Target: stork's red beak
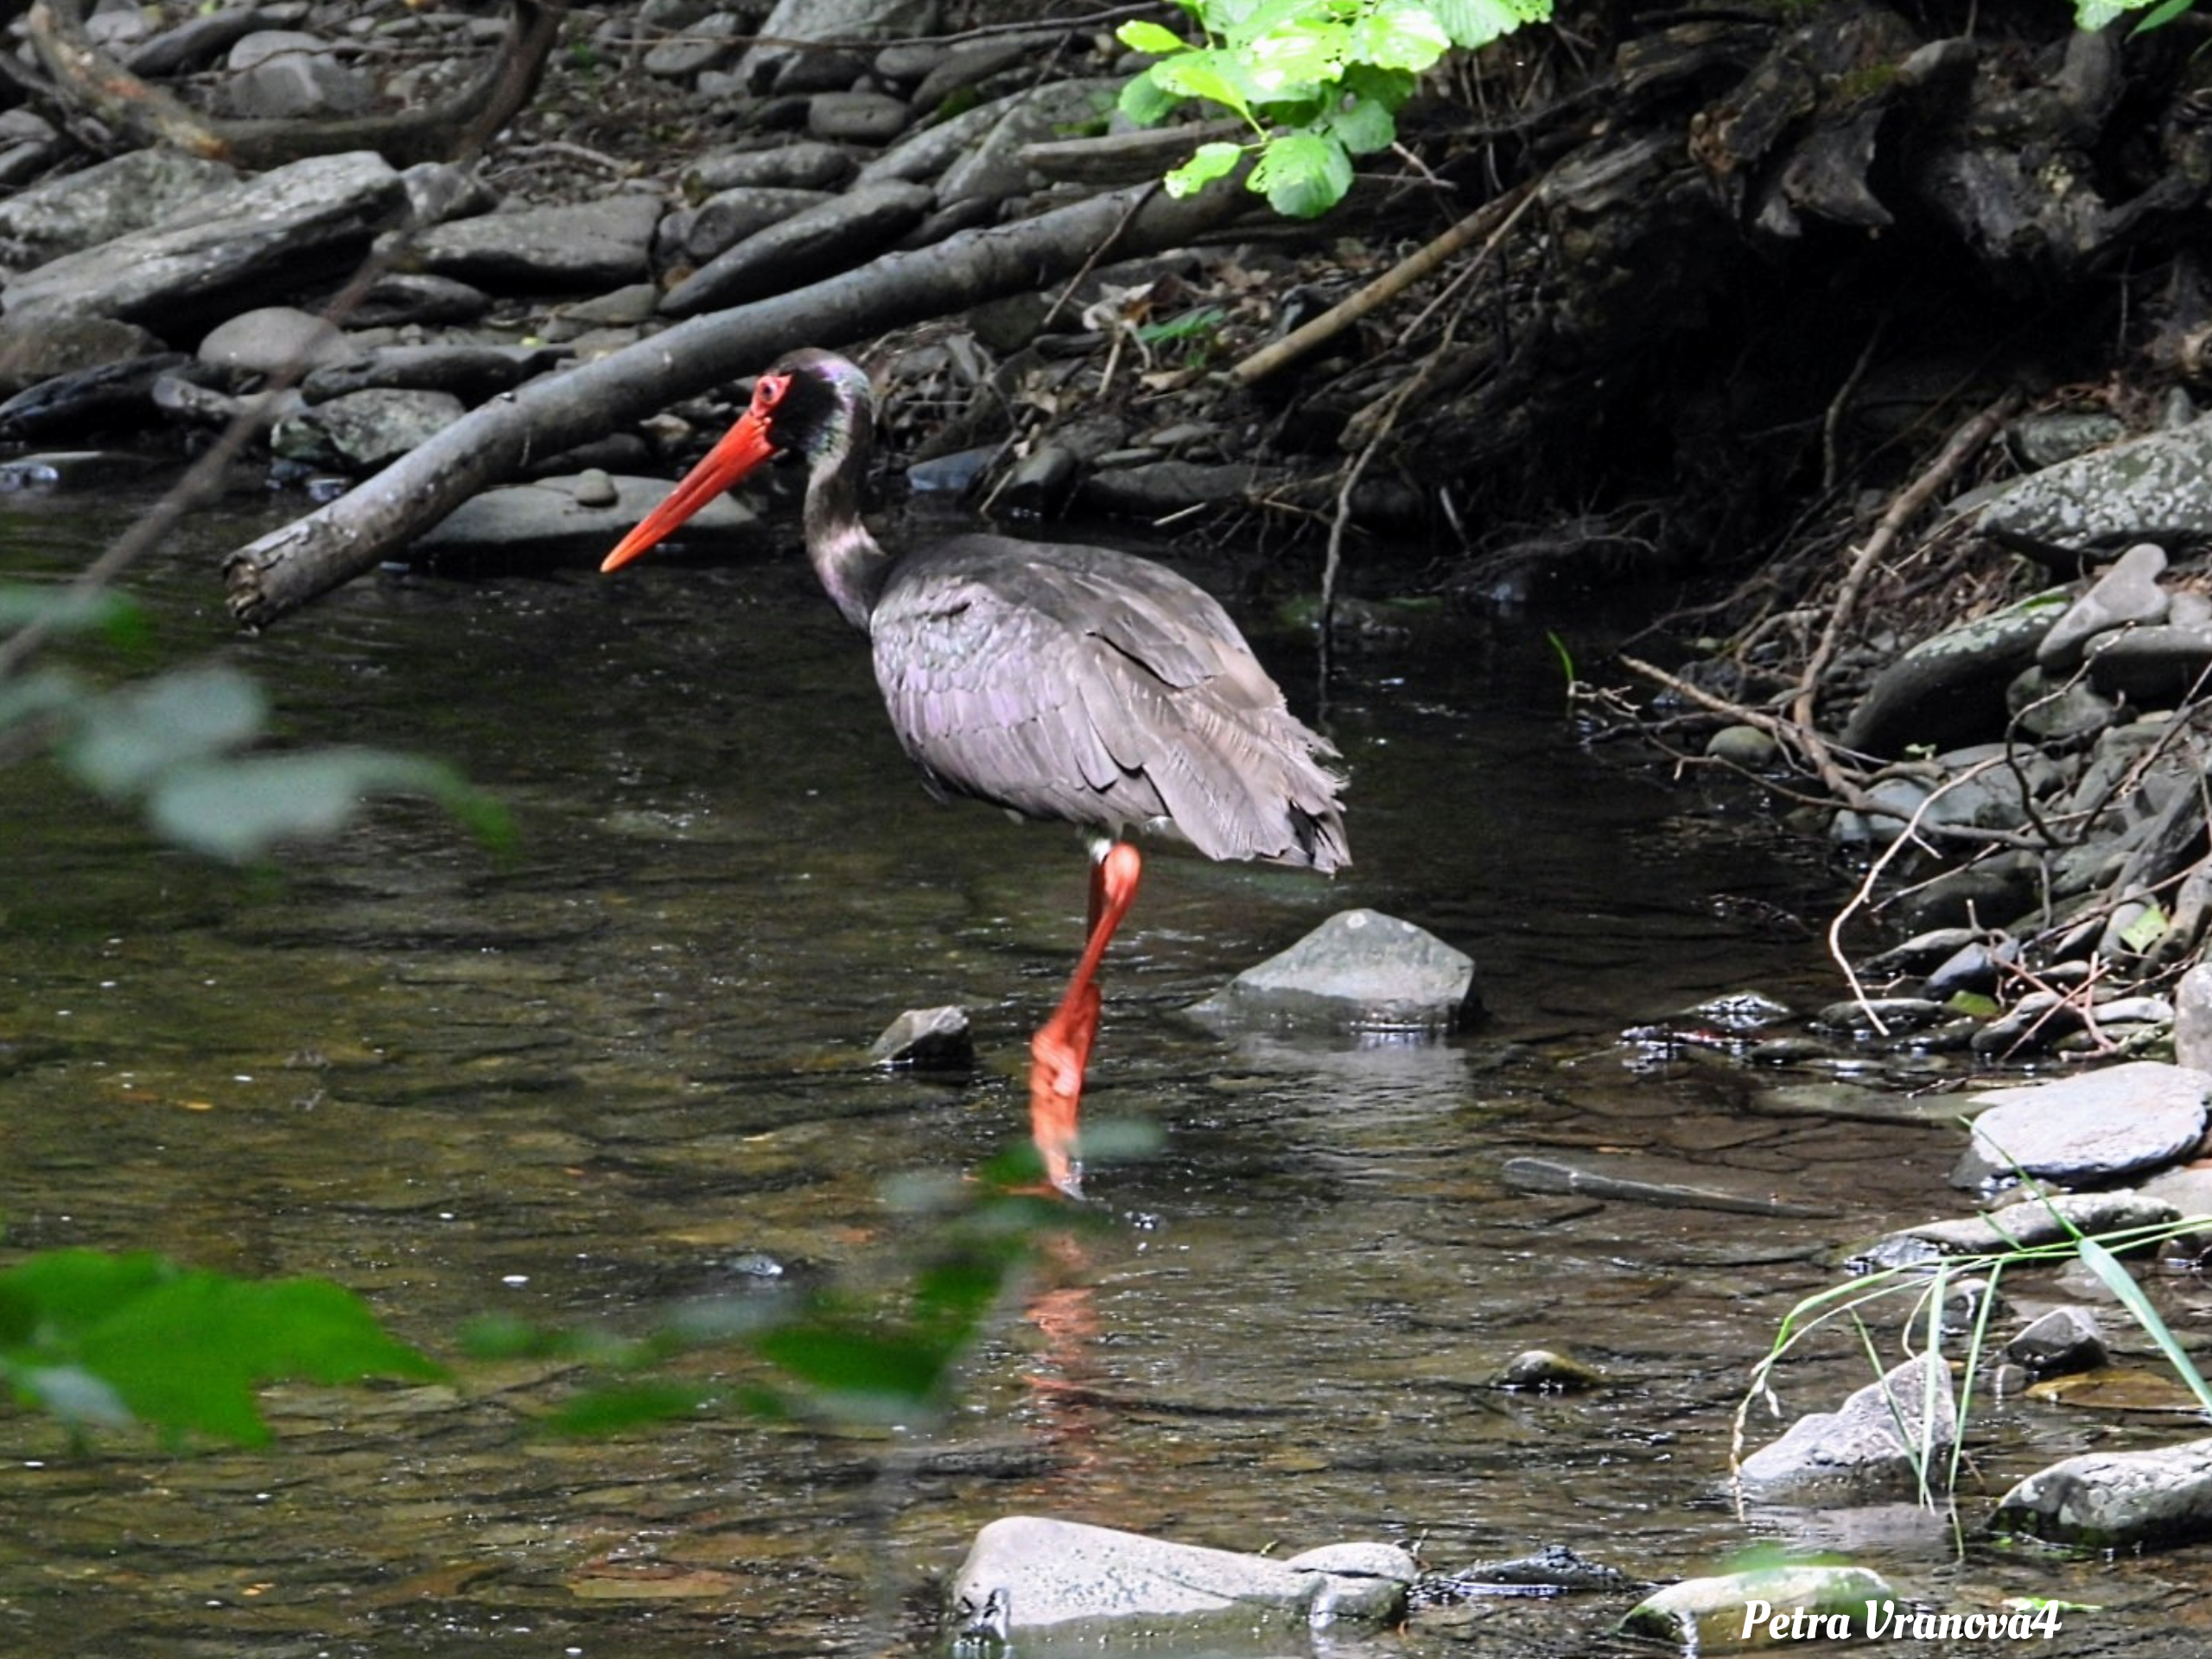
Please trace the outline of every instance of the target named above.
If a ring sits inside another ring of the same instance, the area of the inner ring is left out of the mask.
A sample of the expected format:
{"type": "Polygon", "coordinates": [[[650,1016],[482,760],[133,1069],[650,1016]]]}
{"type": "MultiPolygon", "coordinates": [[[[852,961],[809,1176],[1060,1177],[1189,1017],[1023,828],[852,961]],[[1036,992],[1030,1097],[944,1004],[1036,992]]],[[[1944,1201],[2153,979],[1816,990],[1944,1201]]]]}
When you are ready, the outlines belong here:
{"type": "Polygon", "coordinates": [[[769,433],[769,412],[757,395],[753,404],[657,508],[635,526],[604,559],[601,570],[609,573],[644,555],[709,503],[768,461],[776,451],[769,433]]]}

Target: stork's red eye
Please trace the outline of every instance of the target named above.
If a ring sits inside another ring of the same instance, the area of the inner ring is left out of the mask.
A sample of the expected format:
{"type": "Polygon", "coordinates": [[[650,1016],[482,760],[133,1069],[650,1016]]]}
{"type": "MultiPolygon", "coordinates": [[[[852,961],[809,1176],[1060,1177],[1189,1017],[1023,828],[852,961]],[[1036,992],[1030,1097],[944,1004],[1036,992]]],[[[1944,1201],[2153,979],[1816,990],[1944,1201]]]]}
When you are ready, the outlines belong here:
{"type": "Polygon", "coordinates": [[[757,378],[751,402],[751,410],[755,416],[766,416],[778,406],[790,389],[793,377],[787,373],[764,373],[757,378]]]}

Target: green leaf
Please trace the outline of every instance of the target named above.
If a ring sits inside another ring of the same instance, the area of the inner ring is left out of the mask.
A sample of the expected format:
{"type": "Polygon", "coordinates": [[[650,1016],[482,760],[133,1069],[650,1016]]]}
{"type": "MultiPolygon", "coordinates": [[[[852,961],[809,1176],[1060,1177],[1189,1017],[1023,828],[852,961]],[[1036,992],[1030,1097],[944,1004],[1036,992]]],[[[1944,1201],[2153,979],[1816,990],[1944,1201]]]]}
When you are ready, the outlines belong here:
{"type": "Polygon", "coordinates": [[[1330,130],[1353,156],[1387,149],[1395,139],[1395,124],[1393,111],[1371,99],[1360,99],[1330,114],[1326,120],[1330,130]]]}
{"type": "Polygon", "coordinates": [[[1354,175],[1351,158],[1342,143],[1332,137],[1309,132],[1294,132],[1274,137],[1263,149],[1249,182],[1250,188],[1265,194],[1277,212],[1289,217],[1313,218],[1328,210],[1349,191],[1354,175]]]}
{"type": "Polygon", "coordinates": [[[1165,181],[1169,195],[1179,198],[1193,194],[1209,182],[1231,172],[1244,154],[1244,147],[1235,143],[1217,142],[1201,145],[1187,162],[1166,174],[1165,181]]]}
{"type": "Polygon", "coordinates": [[[1144,20],[1134,20],[1123,22],[1116,32],[1118,40],[1133,50],[1158,56],[1172,54],[1188,49],[1189,43],[1160,24],[1144,20]]]}
{"type": "Polygon", "coordinates": [[[307,1277],[260,1282],[181,1268],[149,1253],[117,1255],[73,1249],[42,1253],[0,1274],[0,1370],[22,1397],[74,1423],[144,1422],[174,1437],[197,1433],[244,1444],[264,1444],[270,1435],[256,1408],[255,1390],[270,1382],[291,1379],[335,1385],[382,1375],[429,1382],[444,1376],[442,1367],[385,1333],[360,1300],[338,1285],[307,1277]]]}
{"type": "Polygon", "coordinates": [[[61,760],[83,783],[111,799],[139,792],[165,770],[239,747],[259,734],[266,720],[267,701],[257,682],[233,667],[210,665],[177,671],[104,697],[83,708],[77,731],[61,746],[61,760]]]}
{"type": "Polygon", "coordinates": [[[2156,6],[2135,25],[2130,34],[2139,35],[2166,25],[2194,9],[2197,0],[2164,0],[2164,3],[2156,6]]]}
{"type": "Polygon", "coordinates": [[[1227,52],[1208,51],[1187,52],[1153,65],[1147,73],[1157,84],[1166,90],[1223,105],[1250,120],[1252,89],[1241,64],[1227,52]]]}
{"type": "Polygon", "coordinates": [[[1354,63],[1348,66],[1341,84],[1344,92],[1354,97],[1379,104],[1393,115],[1404,105],[1418,85],[1418,77],[1404,70],[1382,68],[1371,65],[1354,63]]]}
{"type": "Polygon", "coordinates": [[[826,1403],[860,1420],[887,1421],[936,1410],[941,1386],[957,1351],[950,1344],[897,1332],[880,1333],[818,1321],[764,1332],[753,1344],[758,1352],[801,1382],[826,1403]]]}
{"type": "Polygon", "coordinates": [[[2162,907],[2152,902],[2120,935],[2120,941],[2131,950],[2139,954],[2148,950],[2164,936],[2169,925],[2169,918],[2162,907]]]}
{"type": "Polygon", "coordinates": [[[1156,64],[1133,78],[1122,87],[1117,101],[1119,111],[1132,122],[1141,126],[1157,125],[1185,102],[1185,94],[1162,87],[1155,79],[1156,64]]]}
{"type": "Polygon", "coordinates": [[[236,862],[257,857],[282,839],[333,835],[350,823],[365,799],[396,793],[432,798],[493,847],[512,844],[512,827],[502,806],[443,762],[396,752],[354,748],[253,756],[175,766],[156,779],[148,794],[148,817],[158,833],[188,849],[236,862]]]}
{"type": "Polygon", "coordinates": [[[1409,0],[1382,0],[1374,11],[1354,21],[1348,30],[1347,57],[1387,68],[1398,68],[1418,73],[1433,66],[1453,43],[1427,6],[1409,0]]]}
{"type": "Polygon", "coordinates": [[[1476,48],[1531,22],[1548,21],[1553,13],[1550,0],[1427,0],[1427,9],[1449,36],[1453,45],[1462,48],[1476,48]]]}
{"type": "Polygon", "coordinates": [[[1349,33],[1341,28],[1319,29],[1309,27],[1264,34],[1246,47],[1244,60],[1253,85],[1260,93],[1270,98],[1283,96],[1287,90],[1337,80],[1343,73],[1349,33]]]}
{"type": "Polygon", "coordinates": [[[2130,1274],[2111,1252],[2095,1240],[2083,1236],[2076,1245],[2080,1259],[2115,1296],[2157,1344],[2178,1376],[2207,1410],[2212,1412],[2212,1390],[2192,1360],[2130,1274]]]}

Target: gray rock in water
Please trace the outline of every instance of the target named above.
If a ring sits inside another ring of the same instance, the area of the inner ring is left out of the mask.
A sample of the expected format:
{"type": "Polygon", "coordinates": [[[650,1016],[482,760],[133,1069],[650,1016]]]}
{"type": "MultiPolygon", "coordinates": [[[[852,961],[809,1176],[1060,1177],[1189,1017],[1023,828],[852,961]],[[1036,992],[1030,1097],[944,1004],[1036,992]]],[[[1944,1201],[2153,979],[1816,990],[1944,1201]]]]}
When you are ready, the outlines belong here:
{"type": "Polygon", "coordinates": [[[208,332],[196,352],[200,361],[211,366],[266,375],[346,362],[353,359],[358,347],[340,330],[324,318],[294,307],[261,307],[233,316],[208,332]]]}
{"type": "Polygon", "coordinates": [[[239,173],[229,165],[157,147],[128,153],[78,172],[22,190],[0,204],[0,244],[11,264],[24,268],[104,244],[153,226],[194,204],[238,185],[239,173]]]}
{"type": "Polygon", "coordinates": [[[2000,1500],[1990,1523],[1993,1530],[2075,1548],[2107,1550],[2180,1545],[2212,1538],[2212,1439],[2202,1439],[2177,1445],[2136,1452],[2097,1452],[2064,1459],[2021,1481],[2000,1500]]]}
{"type": "MultiPolygon", "coordinates": [[[[603,475],[582,474],[492,489],[469,499],[415,543],[416,551],[425,554],[533,550],[547,556],[599,556],[668,495],[668,480],[636,477],[614,477],[611,496],[603,475]]],[[[753,510],[726,493],[709,503],[686,523],[683,539],[687,543],[727,537],[756,522],[753,510]]]]}
{"type": "Polygon", "coordinates": [[[177,353],[158,353],[149,357],[105,365],[55,376],[0,403],[0,437],[51,439],[83,435],[113,427],[149,423],[156,410],[152,391],[163,376],[188,366],[190,360],[177,353]]]}
{"type": "Polygon", "coordinates": [[[2212,423],[2200,419],[2188,425],[2116,443],[2035,473],[2002,490],[1980,507],[1977,523],[1980,531],[2007,544],[2047,556],[2152,539],[2163,542],[2201,542],[2212,536],[2212,423]]]}
{"type": "Polygon", "coordinates": [[[0,493],[67,493],[98,489],[107,490],[124,483],[143,480],[146,472],[144,457],[111,451],[85,450],[26,454],[0,462],[0,493]]]}
{"type": "Polygon", "coordinates": [[[363,474],[373,472],[416,448],[461,418],[467,411],[460,399],[447,392],[380,388],[348,393],[311,406],[277,423],[271,434],[271,449],[283,457],[363,474]]]}
{"type": "Polygon", "coordinates": [[[693,274],[663,297],[661,310],[678,318],[778,294],[853,266],[887,246],[921,219],[934,199],[927,188],[895,181],[858,187],[745,239],[693,274]]]}
{"type": "Polygon", "coordinates": [[[2077,1233],[2102,1234],[2159,1226],[2177,1217],[2171,1205],[2133,1192],[2118,1192],[2101,1193],[2065,1193],[2025,1198],[2005,1205],[1988,1213],[1923,1224],[1906,1230],[1853,1261],[1904,1259],[1910,1253],[1890,1250],[1892,1243],[1910,1240],[1943,1255],[1979,1255],[2059,1242],[2077,1233]]]}
{"type": "Polygon", "coordinates": [[[1793,1423],[1782,1437],[1745,1458],[1738,1473],[1745,1490],[1765,1502],[1859,1503],[1913,1492],[1916,1488],[1916,1458],[1925,1457],[1936,1467],[1948,1455],[1957,1434],[1955,1401],[1948,1364],[1920,1356],[1854,1392],[1837,1412],[1809,1414],[1793,1423]]]}
{"type": "Polygon", "coordinates": [[[639,193],[622,193],[588,202],[493,213],[442,224],[415,235],[409,243],[410,264],[422,270],[500,291],[537,294],[587,292],[639,281],[649,273],[648,249],[663,207],[656,198],[639,193]]]}
{"type": "Polygon", "coordinates": [[[2049,628],[2069,601],[2062,589],[2035,595],[1919,643],[1882,670],[1848,719],[1842,738],[1847,747],[1888,758],[1916,743],[1941,748],[2000,736],[2006,720],[2005,693],[2011,681],[2030,664],[2049,628]]]}
{"type": "Polygon", "coordinates": [[[1480,1015],[1472,958],[1413,924],[1365,908],[1334,914],[1292,947],[1244,971],[1191,1012],[1223,1023],[1287,1027],[1444,1033],[1480,1015]]]}
{"type": "Polygon", "coordinates": [[[391,221],[404,201],[399,174],[372,151],[304,159],[196,199],[190,207],[152,226],[58,258],[10,280],[0,296],[10,316],[50,318],[103,315],[167,329],[188,326],[193,319],[228,315],[244,305],[281,299],[302,271],[327,270],[333,260],[357,257],[376,230],[391,221]]]}
{"type": "Polygon", "coordinates": [[[975,1052],[969,1021],[964,1009],[955,1004],[930,1008],[904,1011],[877,1037],[870,1050],[870,1061],[876,1065],[926,1070],[964,1070],[974,1064],[975,1052]]]}
{"type": "Polygon", "coordinates": [[[1391,1544],[1355,1543],[1326,1547],[1283,1560],[1157,1540],[1133,1533],[1048,1518],[1017,1515],[995,1521],[980,1530],[951,1586],[958,1635],[971,1638],[1048,1634],[1057,1639],[1146,1642],[1289,1634],[1338,1624],[1379,1625],[1400,1618],[1416,1570],[1410,1554],[1391,1544]]]}
{"type": "Polygon", "coordinates": [[[309,404],[320,403],[351,392],[379,387],[449,392],[471,407],[559,365],[563,353],[554,348],[459,345],[383,346],[307,374],[300,389],[309,404]]]}
{"type": "Polygon", "coordinates": [[[2094,1312],[2074,1305],[2052,1308],[2012,1338],[2005,1347],[2005,1356],[2037,1376],[2091,1370],[2107,1363],[2107,1354],[2094,1312]]]}
{"type": "Polygon", "coordinates": [[[2053,625],[2037,649],[2037,661],[2045,670],[2067,671],[2082,662],[2086,646],[2092,637],[2132,624],[2154,624],[2165,619],[2171,601],[2158,580],[2167,566],[2165,551],[2155,543],[2145,543],[2130,547],[2053,625]]]}
{"type": "Polygon", "coordinates": [[[2069,1182],[2108,1181],[2177,1161],[2193,1151],[2204,1136],[2212,1074],[2155,1061],[2139,1061],[2027,1087],[1990,1091],[1976,1097],[1984,1107],[1972,1126],[1973,1153],[1992,1173],[2018,1167],[2029,1175],[2069,1182]]]}
{"type": "Polygon", "coordinates": [[[1727,1652],[1821,1637],[1835,1639],[1869,1635],[1870,1611],[1891,1604],[1895,1592],[1879,1574],[1862,1567],[1790,1564],[1717,1576],[1683,1580],[1656,1591],[1625,1614],[1618,1629],[1624,1634],[1657,1639],[1686,1654],[1727,1652]]]}
{"type": "Polygon", "coordinates": [[[1745,724],[1736,724],[1722,728],[1709,736],[1702,751],[1707,756],[1751,769],[1762,768],[1775,760],[1780,747],[1774,737],[1764,728],[1745,724]]]}

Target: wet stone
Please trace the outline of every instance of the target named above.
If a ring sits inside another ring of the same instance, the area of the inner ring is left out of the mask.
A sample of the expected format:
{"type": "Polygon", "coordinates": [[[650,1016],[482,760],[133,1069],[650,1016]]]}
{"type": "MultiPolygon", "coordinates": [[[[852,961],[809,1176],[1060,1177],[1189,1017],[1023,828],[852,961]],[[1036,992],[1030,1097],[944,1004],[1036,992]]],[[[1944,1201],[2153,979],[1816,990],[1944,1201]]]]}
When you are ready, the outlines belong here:
{"type": "Polygon", "coordinates": [[[1707,756],[1755,770],[1771,763],[1778,751],[1778,744],[1766,730],[1755,726],[1738,724],[1722,728],[1709,737],[1703,748],[1707,756]]]}
{"type": "Polygon", "coordinates": [[[1946,1456],[1957,1435],[1955,1402],[1948,1364],[1918,1357],[1851,1395],[1836,1412],[1809,1414],[1791,1425],[1781,1438],[1750,1453],[1738,1471],[1745,1488],[1769,1502],[1861,1503],[1914,1491],[1916,1459],[1923,1453],[1946,1456]]]}
{"type": "Polygon", "coordinates": [[[2212,1438],[2137,1452],[2095,1452],[2063,1460],[2019,1482],[2000,1500],[1990,1524],[1998,1532],[2036,1538],[2047,1542],[2104,1550],[2176,1546],[2212,1538],[2212,1438]]]}
{"type": "Polygon", "coordinates": [[[2107,1363],[2107,1356],[2095,1313],[2083,1306],[2068,1306],[2051,1309],[2016,1335],[2005,1347],[2005,1357],[2037,1376],[2091,1370],[2107,1363]]]}
{"type": "Polygon", "coordinates": [[[284,458],[365,473],[378,469],[420,446],[459,420],[467,410],[459,398],[443,391],[375,388],[335,397],[279,422],[271,432],[271,450],[284,458]]]}
{"type": "Polygon", "coordinates": [[[973,1065],[976,1057],[970,1024],[964,1009],[955,1004],[904,1012],[876,1038],[868,1052],[871,1063],[879,1066],[931,1070],[966,1070],[973,1065]]]}
{"type": "Polygon", "coordinates": [[[1374,1542],[1330,1546],[1283,1560],[1166,1541],[1135,1534],[1045,1517],[1017,1516],[994,1521],[980,1531],[951,1585],[957,1636],[968,1641],[1048,1632],[1057,1638],[1198,1639],[1211,1635],[1300,1632],[1335,1624],[1382,1625],[1400,1617],[1416,1571],[1411,1557],[1395,1546],[1374,1542]]]}
{"type": "MultiPolygon", "coordinates": [[[[611,495],[603,475],[578,474],[569,478],[550,477],[527,484],[494,488],[473,497],[414,543],[417,554],[534,551],[545,557],[598,556],[666,497],[668,480],[626,476],[613,478],[611,495]]],[[[726,493],[704,506],[686,523],[683,534],[687,543],[725,539],[754,524],[754,512],[726,493]]]]}
{"type": "Polygon", "coordinates": [[[724,191],[743,188],[785,188],[822,192],[835,188],[852,175],[855,167],[850,152],[842,146],[810,139],[769,148],[710,152],[693,161],[683,175],[682,184],[686,198],[696,201],[724,191]]]}
{"type": "Polygon", "coordinates": [[[1580,1392],[1598,1386],[1603,1379],[1595,1370],[1576,1359],[1548,1349],[1527,1350],[1508,1361],[1493,1379],[1494,1386],[1505,1389],[1554,1393],[1580,1392]]]}
{"type": "Polygon", "coordinates": [[[2171,1205],[2133,1192],[2068,1193],[2023,1199],[1982,1215],[1926,1223],[1891,1236],[1910,1239],[1948,1255],[1984,1255],[2060,1242],[2079,1233],[2101,1235],[2155,1228],[2177,1218],[2171,1205]]]}
{"type": "Polygon", "coordinates": [[[1334,915],[1294,945],[1239,975],[1219,992],[1192,1007],[1193,1014],[1226,1024],[1443,1034],[1479,1015],[1473,958],[1411,923],[1370,910],[1356,909],[1334,915]]]}
{"type": "Polygon", "coordinates": [[[147,464],[143,457],[110,451],[80,450],[29,454],[0,461],[0,493],[69,493],[111,487],[118,483],[143,479],[147,464]]]}
{"type": "Polygon", "coordinates": [[[1992,1090],[1976,1098],[1982,1108],[1972,1128],[1973,1154],[1989,1173],[2018,1168],[2030,1175],[2070,1182],[2107,1180],[2164,1166],[2190,1154],[2204,1137],[2212,1074],[2144,1060],[2024,1088],[1992,1090]]]}
{"type": "Polygon", "coordinates": [[[1879,1574],[1864,1567],[1794,1564],[1712,1577],[1681,1580],[1653,1593],[1624,1615],[1619,1628],[1623,1634],[1653,1638],[1686,1654],[1768,1647],[1777,1639],[1758,1615],[1780,1618],[1783,1632],[1796,1628],[1802,1643],[1804,1619],[1819,1619],[1815,1634],[1834,1634],[1827,1620],[1841,1620],[1847,1632],[1865,1635],[1869,1607],[1888,1602],[1896,1593],[1879,1574]]]}

